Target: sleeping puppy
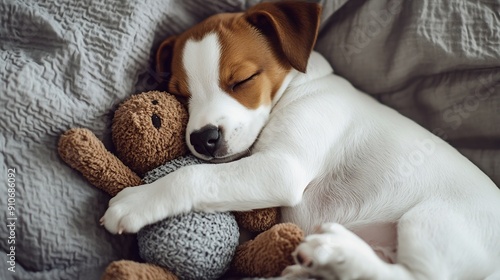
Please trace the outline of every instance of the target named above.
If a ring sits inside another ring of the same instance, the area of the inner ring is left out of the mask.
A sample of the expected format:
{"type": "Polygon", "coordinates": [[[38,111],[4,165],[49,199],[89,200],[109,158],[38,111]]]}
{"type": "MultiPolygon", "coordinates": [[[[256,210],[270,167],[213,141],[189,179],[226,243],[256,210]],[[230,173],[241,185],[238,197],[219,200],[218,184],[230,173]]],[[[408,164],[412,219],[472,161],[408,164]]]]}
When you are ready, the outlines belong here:
{"type": "Polygon", "coordinates": [[[151,184],[125,189],[112,199],[102,221],[111,233],[136,232],[143,226],[173,215],[190,211],[245,211],[257,208],[282,206],[282,222],[294,222],[308,233],[313,233],[316,226],[321,225],[318,233],[309,236],[294,254],[297,264],[284,270],[287,275],[334,279],[476,279],[500,277],[500,191],[486,175],[448,144],[415,123],[356,89],[346,80],[334,74],[328,62],[319,54],[312,51],[318,32],[320,8],[317,4],[279,2],[260,4],[243,13],[219,14],[211,17],[182,34],[165,40],[157,53],[158,72],[170,71],[169,91],[188,99],[190,117],[185,138],[191,151],[204,160],[223,163],[198,165],[185,167],[151,184]]]}

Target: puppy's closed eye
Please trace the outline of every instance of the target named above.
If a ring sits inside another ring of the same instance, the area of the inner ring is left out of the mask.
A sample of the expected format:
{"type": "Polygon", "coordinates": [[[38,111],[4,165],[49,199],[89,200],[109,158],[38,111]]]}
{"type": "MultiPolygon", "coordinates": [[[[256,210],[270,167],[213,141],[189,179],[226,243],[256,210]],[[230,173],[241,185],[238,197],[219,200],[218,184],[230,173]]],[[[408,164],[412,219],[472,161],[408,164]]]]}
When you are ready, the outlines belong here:
{"type": "Polygon", "coordinates": [[[240,88],[249,82],[255,79],[261,72],[259,71],[246,78],[235,83],[231,86],[231,90],[234,91],[238,90],[240,88]]]}

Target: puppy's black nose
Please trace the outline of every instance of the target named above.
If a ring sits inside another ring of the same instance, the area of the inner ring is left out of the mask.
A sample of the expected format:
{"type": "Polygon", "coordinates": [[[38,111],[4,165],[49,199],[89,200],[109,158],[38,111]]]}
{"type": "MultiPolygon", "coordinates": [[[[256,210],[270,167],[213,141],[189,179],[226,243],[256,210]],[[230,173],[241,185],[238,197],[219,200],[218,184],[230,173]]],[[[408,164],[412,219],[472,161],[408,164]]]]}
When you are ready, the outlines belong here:
{"type": "Polygon", "coordinates": [[[190,142],[193,146],[196,151],[197,152],[203,155],[209,156],[213,156],[220,143],[221,134],[219,128],[212,125],[208,125],[190,134],[190,142]]]}

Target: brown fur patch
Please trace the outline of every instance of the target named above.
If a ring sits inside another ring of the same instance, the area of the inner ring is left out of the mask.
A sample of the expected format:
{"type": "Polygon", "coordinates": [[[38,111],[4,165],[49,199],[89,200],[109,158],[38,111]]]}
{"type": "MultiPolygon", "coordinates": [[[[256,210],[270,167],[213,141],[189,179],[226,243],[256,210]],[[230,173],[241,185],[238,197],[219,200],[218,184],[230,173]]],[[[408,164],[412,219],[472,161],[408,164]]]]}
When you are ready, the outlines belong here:
{"type": "Polygon", "coordinates": [[[229,24],[218,30],[219,38],[221,45],[221,51],[219,81],[219,86],[246,107],[252,109],[258,108],[261,104],[269,104],[281,85],[284,78],[291,68],[288,64],[282,62],[271,43],[247,22],[241,16],[236,18],[229,24]],[[239,82],[246,80],[248,80],[240,85],[239,82]]]}
{"type": "Polygon", "coordinates": [[[157,57],[157,65],[166,68],[161,64],[166,62],[170,64],[171,77],[168,88],[171,93],[186,97],[190,96],[187,80],[187,75],[183,66],[183,52],[186,41],[190,39],[197,41],[202,39],[207,33],[217,32],[221,46],[219,85],[222,89],[246,107],[252,109],[258,108],[261,104],[270,104],[273,98],[280,87],[286,75],[291,69],[293,65],[301,71],[305,71],[305,66],[316,37],[319,18],[319,6],[315,4],[293,3],[259,4],[245,13],[227,13],[215,15],[205,20],[178,36],[167,44],[164,49],[160,48],[157,57]],[[263,19],[265,28],[260,25],[263,19]],[[294,16],[302,20],[297,21],[294,16]]]}

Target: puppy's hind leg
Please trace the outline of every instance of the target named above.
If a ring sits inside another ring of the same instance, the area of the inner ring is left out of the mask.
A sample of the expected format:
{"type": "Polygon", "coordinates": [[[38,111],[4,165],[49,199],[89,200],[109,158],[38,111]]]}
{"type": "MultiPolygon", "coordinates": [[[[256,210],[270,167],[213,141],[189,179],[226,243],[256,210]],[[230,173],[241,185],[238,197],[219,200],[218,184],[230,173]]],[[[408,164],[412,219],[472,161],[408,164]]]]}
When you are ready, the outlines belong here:
{"type": "Polygon", "coordinates": [[[398,245],[397,260],[395,264],[390,264],[381,260],[365,242],[353,233],[342,226],[337,224],[324,224],[321,233],[313,235],[307,237],[304,243],[299,246],[294,254],[298,263],[302,266],[302,273],[306,271],[312,276],[318,276],[327,279],[333,279],[352,280],[357,279],[391,280],[464,279],[483,279],[487,274],[483,264],[487,262],[482,251],[483,246],[474,242],[471,233],[463,225],[462,221],[440,202],[439,204],[432,203],[416,207],[402,216],[398,223],[398,245]]]}
{"type": "Polygon", "coordinates": [[[429,201],[429,202],[415,207],[400,218],[398,225],[398,246],[397,263],[407,269],[415,279],[485,279],[496,267],[490,251],[499,251],[490,242],[483,240],[480,234],[481,230],[478,222],[474,217],[482,217],[476,213],[467,215],[464,211],[473,211],[474,208],[463,204],[459,207],[450,205],[443,201],[429,201]]]}
{"type": "Polygon", "coordinates": [[[384,269],[383,261],[379,258],[366,242],[339,224],[328,223],[321,226],[319,233],[307,236],[304,243],[300,244],[292,255],[298,265],[291,266],[283,271],[283,275],[287,276],[304,277],[305,274],[309,277],[318,277],[322,279],[338,279],[342,280],[353,279],[371,279],[377,274],[372,271],[377,270],[384,269]]]}

